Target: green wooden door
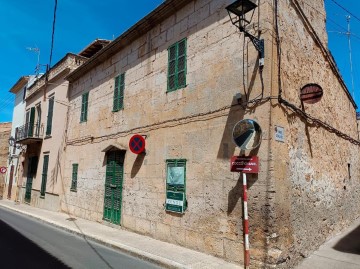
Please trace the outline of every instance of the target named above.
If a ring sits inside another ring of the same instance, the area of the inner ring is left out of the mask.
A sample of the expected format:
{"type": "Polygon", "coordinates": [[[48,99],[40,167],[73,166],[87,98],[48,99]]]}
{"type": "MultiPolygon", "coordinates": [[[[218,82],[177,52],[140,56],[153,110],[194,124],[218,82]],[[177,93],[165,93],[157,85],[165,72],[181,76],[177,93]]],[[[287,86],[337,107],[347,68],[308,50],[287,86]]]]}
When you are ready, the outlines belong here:
{"type": "Polygon", "coordinates": [[[30,110],[30,118],[28,123],[27,121],[28,127],[28,137],[32,137],[33,135],[34,126],[35,116],[35,107],[32,107],[30,110]]]}
{"type": "Polygon", "coordinates": [[[121,218],[122,193],[123,177],[123,168],[124,152],[120,151],[112,151],[107,154],[106,176],[105,181],[104,207],[104,220],[108,221],[115,224],[120,224],[121,218]]]}
{"type": "Polygon", "coordinates": [[[31,157],[28,159],[27,176],[26,186],[25,197],[25,202],[26,202],[30,203],[31,199],[31,192],[33,180],[33,176],[36,171],[37,161],[37,157],[35,156],[36,157],[31,157]]]}

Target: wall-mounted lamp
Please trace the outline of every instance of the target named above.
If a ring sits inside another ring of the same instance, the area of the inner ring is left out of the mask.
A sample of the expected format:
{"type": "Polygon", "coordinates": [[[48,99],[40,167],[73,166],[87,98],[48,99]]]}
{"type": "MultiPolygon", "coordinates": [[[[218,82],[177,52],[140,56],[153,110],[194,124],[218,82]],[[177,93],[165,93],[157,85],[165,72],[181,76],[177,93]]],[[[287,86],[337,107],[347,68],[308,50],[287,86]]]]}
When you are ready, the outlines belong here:
{"type": "Polygon", "coordinates": [[[11,136],[8,140],[8,142],[10,146],[14,146],[15,142],[15,138],[11,136]]]}
{"type": "Polygon", "coordinates": [[[256,0],[238,0],[226,7],[226,11],[227,10],[232,23],[234,25],[241,31],[239,32],[244,32],[244,35],[250,39],[256,49],[259,53],[259,66],[263,66],[264,64],[264,39],[259,39],[256,37],[252,35],[245,30],[245,26],[250,23],[250,22],[245,19],[245,14],[254,9],[257,7],[256,3],[256,0]],[[233,15],[237,16],[236,17],[235,19],[233,15]]]}

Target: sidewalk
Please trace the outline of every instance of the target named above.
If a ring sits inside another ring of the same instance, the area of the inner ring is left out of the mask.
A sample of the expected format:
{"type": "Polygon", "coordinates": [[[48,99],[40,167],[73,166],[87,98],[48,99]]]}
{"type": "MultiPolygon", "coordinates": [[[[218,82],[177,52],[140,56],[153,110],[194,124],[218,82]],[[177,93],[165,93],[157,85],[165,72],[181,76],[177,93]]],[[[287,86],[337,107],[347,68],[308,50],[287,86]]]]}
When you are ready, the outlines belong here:
{"type": "Polygon", "coordinates": [[[360,269],[360,219],[358,219],[347,229],[338,235],[334,237],[325,243],[315,252],[303,261],[296,269],[360,269]]]}
{"type": "Polygon", "coordinates": [[[239,265],[232,264],[218,258],[199,252],[137,234],[127,231],[109,227],[108,226],[75,217],[75,220],[70,220],[69,214],[49,211],[33,207],[23,204],[15,204],[14,201],[4,200],[0,200],[0,206],[6,208],[16,211],[62,229],[112,247],[120,250],[132,255],[154,263],[166,268],[184,268],[203,269],[207,268],[238,269],[244,268],[239,265]]]}

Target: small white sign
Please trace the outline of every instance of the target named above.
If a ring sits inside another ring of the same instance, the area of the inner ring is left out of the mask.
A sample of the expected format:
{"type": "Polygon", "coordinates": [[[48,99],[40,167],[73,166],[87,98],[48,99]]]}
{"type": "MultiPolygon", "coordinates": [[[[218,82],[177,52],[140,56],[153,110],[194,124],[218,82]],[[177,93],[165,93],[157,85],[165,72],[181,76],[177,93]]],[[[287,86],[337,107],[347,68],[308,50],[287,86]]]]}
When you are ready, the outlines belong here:
{"type": "Polygon", "coordinates": [[[166,199],[166,203],[172,205],[183,206],[183,201],[170,199],[166,199]]]}
{"type": "Polygon", "coordinates": [[[275,140],[281,142],[285,142],[285,133],[284,128],[279,126],[275,126],[275,140]]]}

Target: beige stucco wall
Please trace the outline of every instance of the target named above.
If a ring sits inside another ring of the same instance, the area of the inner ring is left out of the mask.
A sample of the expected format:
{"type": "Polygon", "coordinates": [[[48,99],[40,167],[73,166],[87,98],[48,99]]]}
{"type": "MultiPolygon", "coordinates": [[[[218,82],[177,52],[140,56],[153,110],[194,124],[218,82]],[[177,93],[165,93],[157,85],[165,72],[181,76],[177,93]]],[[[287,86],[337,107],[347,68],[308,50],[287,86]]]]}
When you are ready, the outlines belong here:
{"type": "MultiPolygon", "coordinates": [[[[67,143],[65,148],[64,185],[65,194],[61,199],[61,210],[102,223],[106,161],[104,149],[113,144],[125,151],[124,174],[121,226],[125,228],[160,239],[209,253],[237,263],[242,263],[242,181],[239,174],[229,172],[230,157],[240,153],[233,144],[231,134],[234,124],[244,118],[256,119],[263,128],[263,139],[260,148],[245,154],[258,155],[260,159],[260,173],[248,176],[251,255],[253,265],[260,268],[265,265],[289,268],[321,244],[324,240],[344,227],[360,213],[357,205],[359,169],[357,146],[318,125],[308,124],[297,114],[278,102],[278,63],[272,0],[261,1],[259,11],[254,13],[249,29],[254,35],[259,28],[265,41],[265,65],[263,71],[259,72],[255,50],[251,43],[242,36],[230,22],[224,7],[232,1],[214,1],[202,0],[192,2],[147,33],[74,82],[70,87],[70,102],[67,143]],[[183,215],[169,213],[164,210],[165,195],[166,159],[187,158],[186,170],[188,208],[183,215]],[[187,36],[187,87],[173,92],[166,93],[168,55],[167,47],[187,36]],[[114,78],[125,71],[125,87],[124,110],[112,112],[114,78]],[[136,156],[128,150],[129,138],[136,133],[146,135],[146,156],[136,156]],[[238,92],[244,93],[244,88],[254,98],[263,91],[263,99],[244,108],[233,97],[238,92]],[[80,124],[81,94],[89,92],[88,121],[80,124]],[[70,192],[72,163],[79,163],[77,192],[70,192]],[[285,129],[285,143],[279,142],[274,139],[276,125],[285,129]],[[351,168],[351,180],[348,176],[348,162],[351,168]]],[[[291,1],[280,1],[279,30],[282,50],[281,75],[283,98],[300,107],[299,89],[307,83],[318,83],[325,91],[321,101],[314,105],[304,105],[305,112],[357,139],[355,110],[326,58],[308,31],[291,1]]],[[[315,9],[323,11],[323,0],[310,3],[299,2],[319,38],[326,47],[327,40],[324,19],[316,16],[315,9]]]]}
{"type": "Polygon", "coordinates": [[[63,153],[62,155],[66,135],[65,128],[66,126],[68,106],[68,88],[69,82],[63,78],[73,69],[78,67],[79,63],[76,57],[70,55],[61,63],[56,66],[51,72],[49,77],[49,81],[44,94],[44,78],[36,83],[29,91],[27,95],[26,106],[26,110],[41,103],[41,137],[43,140],[39,143],[31,144],[27,146],[25,166],[23,174],[23,183],[25,187],[27,173],[28,157],[37,155],[39,159],[36,174],[33,179],[32,189],[31,204],[38,207],[56,211],[60,209],[59,199],[59,195],[63,190],[63,153]],[[49,155],[49,160],[47,178],[46,191],[45,198],[40,198],[40,193],[42,178],[44,155],[49,155]],[[51,136],[46,136],[47,121],[49,101],[54,96],[54,101],[51,136]]]}

